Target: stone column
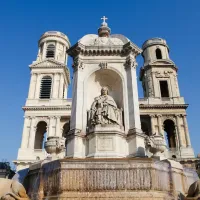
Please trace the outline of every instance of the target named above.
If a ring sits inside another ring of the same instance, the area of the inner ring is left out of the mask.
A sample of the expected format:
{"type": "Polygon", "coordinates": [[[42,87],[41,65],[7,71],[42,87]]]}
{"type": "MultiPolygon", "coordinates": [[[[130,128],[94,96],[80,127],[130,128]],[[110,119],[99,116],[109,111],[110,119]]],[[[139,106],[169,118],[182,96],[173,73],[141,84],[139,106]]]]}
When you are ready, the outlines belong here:
{"type": "Polygon", "coordinates": [[[56,131],[55,135],[59,137],[62,137],[61,129],[60,125],[60,121],[61,117],[59,116],[57,116],[56,119],[56,131]]]}
{"type": "Polygon", "coordinates": [[[61,73],[60,80],[59,93],[59,98],[61,99],[65,98],[63,96],[64,92],[64,88],[65,90],[64,85],[64,78],[62,74],[61,73]]]}
{"type": "Polygon", "coordinates": [[[58,97],[59,87],[60,75],[61,74],[58,73],[54,74],[53,85],[53,94],[52,98],[57,99],[58,97]]]}
{"type": "Polygon", "coordinates": [[[29,91],[28,98],[30,99],[34,99],[35,95],[36,85],[37,78],[37,74],[36,73],[32,73],[30,83],[29,91]]]}
{"type": "Polygon", "coordinates": [[[24,148],[28,148],[28,143],[29,139],[30,129],[31,118],[30,117],[26,117],[25,115],[24,124],[23,132],[22,139],[21,148],[26,149],[24,148]]]}
{"type": "Polygon", "coordinates": [[[182,147],[183,145],[183,144],[181,136],[181,132],[180,121],[179,122],[180,118],[180,115],[175,115],[176,117],[177,128],[178,136],[179,143],[179,147],[182,147]]]}
{"type": "Polygon", "coordinates": [[[150,115],[151,121],[151,126],[152,134],[155,134],[155,126],[154,121],[155,115],[150,115]]]}
{"type": "Polygon", "coordinates": [[[162,119],[162,115],[158,114],[160,115],[157,115],[158,119],[158,125],[159,135],[160,133],[163,137],[164,135],[163,130],[162,119]]]}
{"type": "Polygon", "coordinates": [[[186,143],[187,147],[191,147],[191,143],[189,133],[187,122],[186,115],[183,115],[184,128],[185,132],[186,143]]]}
{"type": "Polygon", "coordinates": [[[37,118],[33,117],[32,116],[30,129],[29,140],[29,144],[28,145],[30,149],[34,149],[35,141],[35,135],[37,130],[35,129],[37,128],[36,123],[36,119],[37,118]]]}

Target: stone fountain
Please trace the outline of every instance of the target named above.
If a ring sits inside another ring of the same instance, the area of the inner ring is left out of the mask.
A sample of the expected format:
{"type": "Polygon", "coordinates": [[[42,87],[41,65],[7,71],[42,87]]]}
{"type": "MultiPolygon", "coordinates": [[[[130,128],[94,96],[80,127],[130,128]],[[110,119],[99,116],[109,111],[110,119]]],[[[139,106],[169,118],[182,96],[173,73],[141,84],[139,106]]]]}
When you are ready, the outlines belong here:
{"type": "Polygon", "coordinates": [[[111,200],[118,199],[146,199],[150,200],[163,199],[182,199],[183,195],[187,192],[189,185],[197,179],[195,171],[184,169],[180,163],[171,160],[163,159],[162,153],[165,148],[162,141],[162,137],[157,136],[147,139],[146,144],[154,155],[150,158],[97,158],[78,159],[73,158],[55,159],[63,147],[63,138],[50,137],[45,144],[46,149],[52,159],[42,163],[33,165],[30,167],[30,171],[24,183],[28,194],[32,200],[47,199],[107,199],[111,200]],[[162,156],[162,160],[158,159],[162,156]]]}

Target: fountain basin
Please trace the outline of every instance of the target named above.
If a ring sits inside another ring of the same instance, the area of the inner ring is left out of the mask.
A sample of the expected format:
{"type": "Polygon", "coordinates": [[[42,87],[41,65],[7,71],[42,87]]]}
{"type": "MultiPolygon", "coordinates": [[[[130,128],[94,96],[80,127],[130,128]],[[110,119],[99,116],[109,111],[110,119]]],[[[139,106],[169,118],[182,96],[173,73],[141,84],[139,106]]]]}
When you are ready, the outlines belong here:
{"type": "Polygon", "coordinates": [[[42,199],[47,198],[48,200],[53,199],[96,199],[100,199],[102,200],[107,199],[111,200],[122,199],[131,199],[136,200],[149,199],[168,199],[166,200],[177,199],[177,195],[185,195],[191,183],[198,179],[197,174],[193,171],[188,171],[185,173],[181,164],[174,161],[163,160],[165,161],[160,161],[150,158],[130,158],[108,159],[93,159],[89,158],[85,159],[76,159],[66,158],[53,161],[44,164],[37,169],[31,170],[26,178],[25,185],[27,192],[31,199],[42,199]]]}

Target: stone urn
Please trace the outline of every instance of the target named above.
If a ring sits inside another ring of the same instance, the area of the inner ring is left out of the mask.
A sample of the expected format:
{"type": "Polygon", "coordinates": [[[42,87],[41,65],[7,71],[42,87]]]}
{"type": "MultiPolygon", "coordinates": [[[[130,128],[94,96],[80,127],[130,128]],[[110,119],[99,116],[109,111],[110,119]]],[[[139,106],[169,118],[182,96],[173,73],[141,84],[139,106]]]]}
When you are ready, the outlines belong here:
{"type": "Polygon", "coordinates": [[[165,143],[164,138],[162,135],[155,135],[148,137],[146,140],[146,145],[149,150],[149,152],[150,152],[154,155],[151,157],[164,157],[164,153],[163,155],[164,151],[168,148],[167,147],[165,143]]]}
{"type": "Polygon", "coordinates": [[[57,155],[64,149],[65,145],[65,138],[62,137],[62,138],[55,136],[50,136],[52,137],[48,137],[47,140],[44,145],[46,152],[51,155],[52,158],[57,158],[57,155]]]}

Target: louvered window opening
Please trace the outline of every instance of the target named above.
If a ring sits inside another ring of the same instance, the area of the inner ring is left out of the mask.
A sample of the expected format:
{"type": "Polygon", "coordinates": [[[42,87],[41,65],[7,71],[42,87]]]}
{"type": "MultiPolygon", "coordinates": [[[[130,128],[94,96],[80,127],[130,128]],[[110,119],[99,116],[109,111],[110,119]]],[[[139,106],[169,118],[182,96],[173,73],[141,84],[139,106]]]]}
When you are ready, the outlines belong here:
{"type": "Polygon", "coordinates": [[[47,46],[47,49],[46,58],[54,58],[55,54],[55,46],[52,44],[51,44],[47,46]]]}
{"type": "Polygon", "coordinates": [[[44,77],[41,82],[40,93],[40,98],[43,99],[49,99],[50,97],[51,91],[51,87],[52,81],[51,77],[44,77]]]}

